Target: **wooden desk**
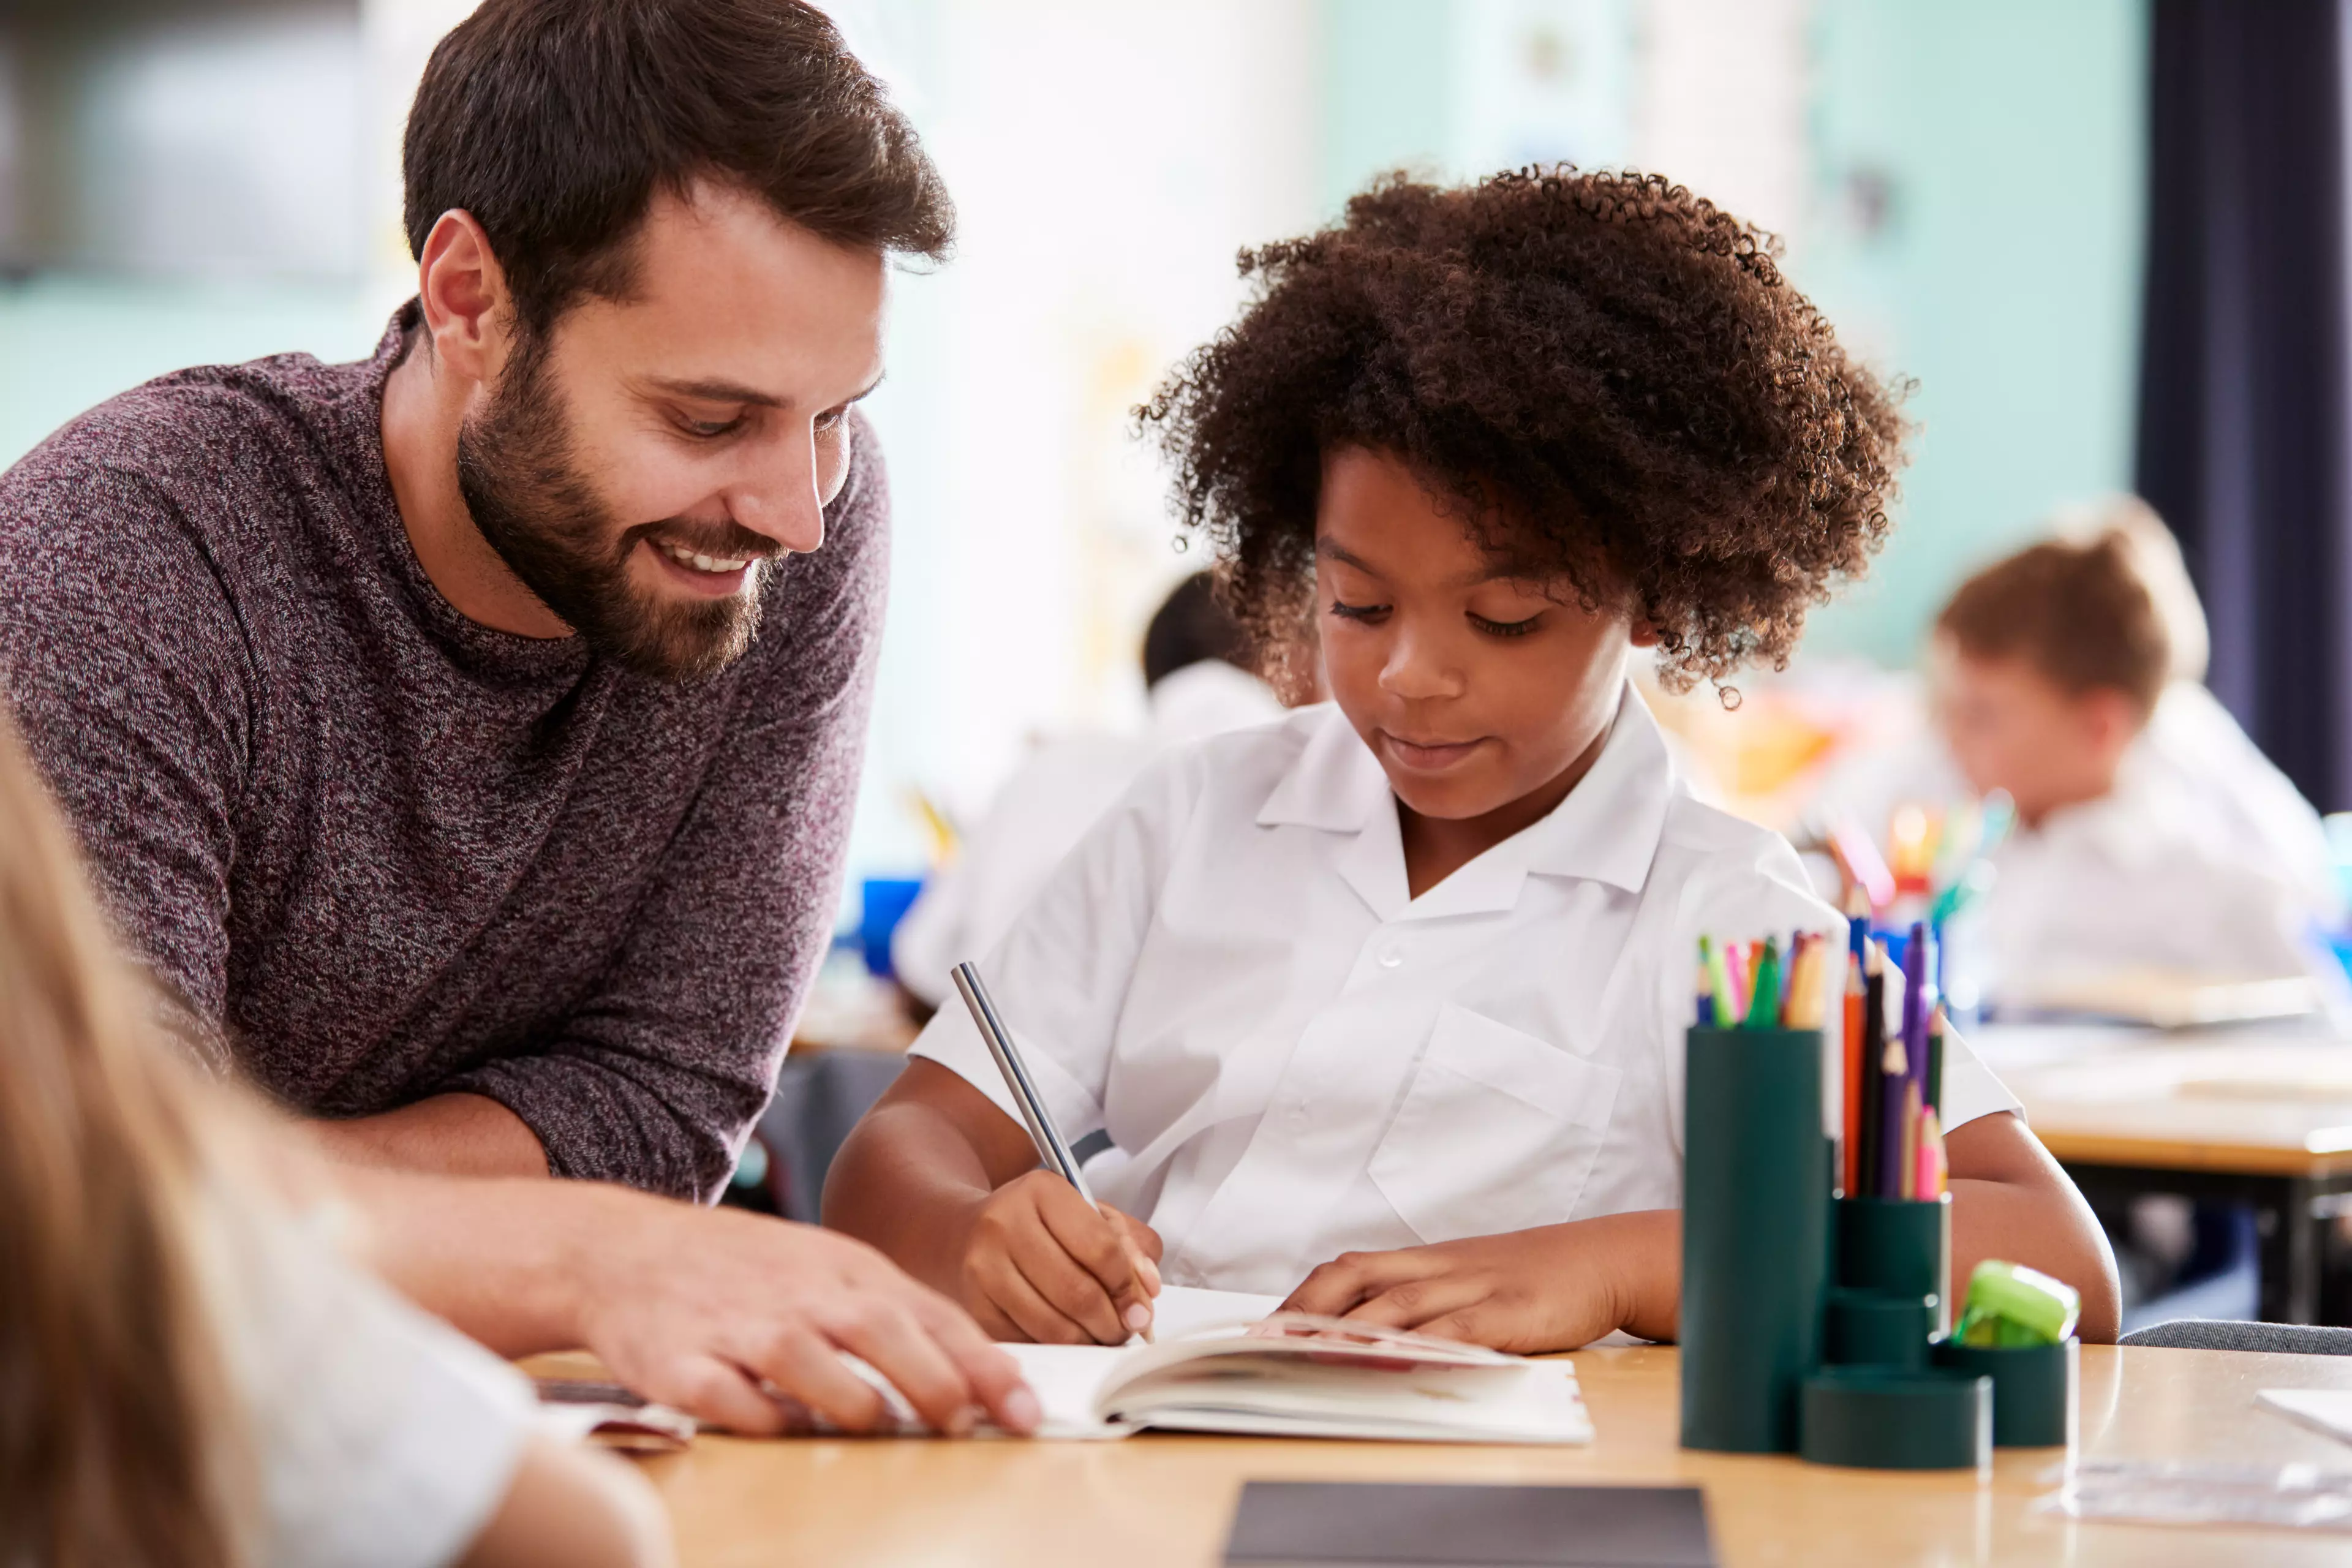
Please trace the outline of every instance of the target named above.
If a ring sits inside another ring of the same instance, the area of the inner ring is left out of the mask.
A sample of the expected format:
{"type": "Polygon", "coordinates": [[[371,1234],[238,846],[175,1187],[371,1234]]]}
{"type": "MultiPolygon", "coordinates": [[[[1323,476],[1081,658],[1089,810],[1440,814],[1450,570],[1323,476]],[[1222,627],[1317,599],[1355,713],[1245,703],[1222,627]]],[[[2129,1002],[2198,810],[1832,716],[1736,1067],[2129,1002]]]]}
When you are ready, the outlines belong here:
{"type": "MultiPolygon", "coordinates": [[[[1109,1444],[701,1439],[691,1451],[646,1464],[671,1507],[686,1568],[748,1568],[756,1563],[950,1564],[993,1568],[1097,1561],[1125,1568],[1213,1568],[1243,1481],[1250,1479],[1698,1484],[1704,1488],[1723,1565],[2064,1565],[2069,1568],[2257,1562],[2278,1568],[2347,1561],[2347,1537],[2077,1522],[2032,1510],[2059,1457],[2052,1450],[2001,1453],[1990,1475],[1853,1471],[1813,1467],[1790,1458],[1688,1454],[1676,1447],[1677,1354],[1671,1347],[1583,1352],[1574,1357],[1600,1436],[1591,1447],[1558,1449],[1301,1442],[1149,1436],[1109,1444]]],[[[2352,1451],[2254,1406],[2255,1391],[2273,1386],[2352,1387],[2352,1359],[2085,1347],[2081,1453],[2102,1458],[2202,1458],[2352,1468],[2352,1451]]]]}
{"type": "Polygon", "coordinates": [[[2253,1205],[2264,1218],[2262,1316],[2275,1321],[2320,1321],[2323,1265],[2328,1230],[2341,1195],[2352,1192],[2352,1045],[2306,1026],[2282,1029],[2156,1032],[2100,1026],[1988,1028],[1970,1039],[2019,1099],[2034,1131],[2087,1193],[2125,1197],[2151,1191],[2253,1205]]]}

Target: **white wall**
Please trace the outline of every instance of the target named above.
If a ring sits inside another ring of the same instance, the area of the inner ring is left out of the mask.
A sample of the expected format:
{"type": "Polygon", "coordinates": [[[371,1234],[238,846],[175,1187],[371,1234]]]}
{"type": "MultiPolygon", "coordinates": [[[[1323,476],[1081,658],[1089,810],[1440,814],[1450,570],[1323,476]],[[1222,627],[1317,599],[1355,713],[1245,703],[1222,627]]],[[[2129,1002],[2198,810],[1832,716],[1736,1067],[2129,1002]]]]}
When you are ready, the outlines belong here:
{"type": "Polygon", "coordinates": [[[1169,584],[1196,563],[1173,551],[1161,468],[1130,434],[1128,413],[1174,361],[1228,321],[1243,297],[1234,264],[1238,248],[1309,228],[1315,221],[1318,112],[1316,10],[1307,0],[1196,0],[1182,5],[1109,5],[1085,0],[881,0],[838,7],[857,47],[892,79],[953,190],[961,216],[958,256],[934,275],[902,278],[894,307],[889,380],[872,409],[890,455],[897,518],[897,563],[879,703],[855,852],[857,869],[919,868],[926,852],[905,795],[919,785],[961,812],[977,811],[1035,732],[1128,721],[1140,701],[1135,654],[1143,619],[1169,584]]]}

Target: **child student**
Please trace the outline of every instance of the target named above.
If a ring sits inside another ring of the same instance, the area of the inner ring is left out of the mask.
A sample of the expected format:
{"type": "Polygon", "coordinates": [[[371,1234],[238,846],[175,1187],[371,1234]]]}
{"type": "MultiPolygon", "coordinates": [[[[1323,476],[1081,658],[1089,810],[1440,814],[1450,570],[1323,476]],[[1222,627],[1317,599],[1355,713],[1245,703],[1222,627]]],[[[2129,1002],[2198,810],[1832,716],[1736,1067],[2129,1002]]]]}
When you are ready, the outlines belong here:
{"type": "Polygon", "coordinates": [[[623,1464],[541,1434],[530,1385],[501,1361],[396,1299],[263,1194],[272,1180],[250,1169],[262,1112],[186,1074],[146,1037],[146,994],[115,954],[59,821],[0,708],[0,1563],[315,1565],[650,1568],[673,1561],[658,1500],[623,1464]]]}
{"type": "Polygon", "coordinates": [[[2020,827],[1995,853],[1997,876],[1981,909],[1988,993],[1996,1003],[2015,1003],[2119,973],[2160,971],[2186,977],[2238,980],[2326,973],[2305,933],[2335,912],[2326,900],[2325,847],[2315,816],[2189,676],[2179,679],[2184,638],[2201,641],[2201,616],[2162,524],[2140,508],[2116,511],[2098,531],[2038,543],[1987,568],[1964,584],[1937,618],[1931,664],[1936,723],[1959,773],[1976,794],[2005,789],[2015,800],[2020,827]],[[2189,746],[2163,731],[2193,733],[2189,746]]]}
{"type": "MultiPolygon", "coordinates": [[[[943,1009],[915,1045],[916,1061],[851,1137],[826,1188],[827,1220],[871,1240],[1008,1338],[1114,1343],[1148,1321],[1159,1281],[1288,1295],[1289,1305],[1532,1352],[1580,1345],[1617,1330],[1669,1340],[1677,1327],[1683,1045],[1698,937],[1836,928],[1784,841],[1693,800],[1626,675],[1638,648],[1679,685],[1788,658],[1809,605],[1862,568],[1879,540],[1902,427],[1888,395],[1777,271],[1769,238],[1658,177],[1556,170],[1501,175],[1455,190],[1392,178],[1350,202],[1343,224],[1246,258],[1261,293],[1143,412],[1175,458],[1183,514],[1214,546],[1226,594],[1277,671],[1296,678],[1318,641],[1334,703],[1202,744],[1157,764],[1081,843],[984,963],[992,988],[1066,1135],[1105,1130],[1115,1145],[1090,1167],[1108,1216],[1044,1172],[970,1020],[943,1009]]],[[[2114,1333],[2116,1281],[2097,1225],[1990,1073],[1956,1047],[1946,1081],[1958,1277],[1987,1255],[2032,1263],[2083,1290],[2086,1336],[2114,1333]]]]}

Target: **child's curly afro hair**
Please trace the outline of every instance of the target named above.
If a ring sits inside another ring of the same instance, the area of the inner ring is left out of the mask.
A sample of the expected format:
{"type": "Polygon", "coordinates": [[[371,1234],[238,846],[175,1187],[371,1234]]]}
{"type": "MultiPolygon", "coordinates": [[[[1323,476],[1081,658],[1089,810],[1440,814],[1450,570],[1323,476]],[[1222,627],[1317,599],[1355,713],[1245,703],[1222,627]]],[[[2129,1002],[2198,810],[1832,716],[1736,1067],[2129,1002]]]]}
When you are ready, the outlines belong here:
{"type": "Polygon", "coordinates": [[[1354,445],[1402,458],[1515,573],[1567,580],[1586,605],[1623,607],[1657,629],[1665,682],[1680,689],[1758,661],[1785,667],[1809,608],[1862,571],[1883,540],[1905,426],[1892,389],[1845,355],[1822,316],[1781,277],[1774,239],[1656,175],[1580,172],[1562,166],[1496,175],[1470,187],[1441,188],[1394,174],[1350,200],[1341,225],[1241,255],[1260,289],[1241,320],[1188,359],[1136,414],[1175,460],[1181,516],[1216,550],[1223,593],[1280,677],[1312,627],[1314,537],[1322,453],[1354,445]]]}

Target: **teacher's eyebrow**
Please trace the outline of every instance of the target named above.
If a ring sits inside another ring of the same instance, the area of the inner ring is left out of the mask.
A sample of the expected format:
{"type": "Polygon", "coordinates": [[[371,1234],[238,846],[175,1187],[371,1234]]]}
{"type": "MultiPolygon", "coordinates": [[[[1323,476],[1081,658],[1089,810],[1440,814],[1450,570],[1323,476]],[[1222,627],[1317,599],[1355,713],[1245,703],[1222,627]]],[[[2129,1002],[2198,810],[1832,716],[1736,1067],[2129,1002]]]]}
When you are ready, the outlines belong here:
{"type": "MultiPolygon", "coordinates": [[[[743,405],[752,406],[781,408],[789,406],[790,400],[721,378],[684,379],[653,376],[647,383],[656,390],[698,401],[743,405]]],[[[859,402],[877,388],[884,377],[878,375],[857,393],[844,401],[844,405],[859,402]]]]}

